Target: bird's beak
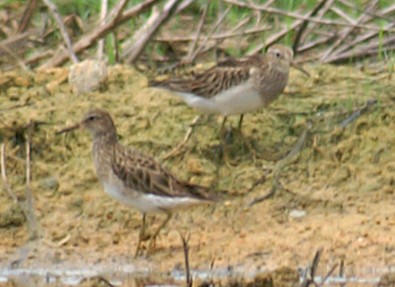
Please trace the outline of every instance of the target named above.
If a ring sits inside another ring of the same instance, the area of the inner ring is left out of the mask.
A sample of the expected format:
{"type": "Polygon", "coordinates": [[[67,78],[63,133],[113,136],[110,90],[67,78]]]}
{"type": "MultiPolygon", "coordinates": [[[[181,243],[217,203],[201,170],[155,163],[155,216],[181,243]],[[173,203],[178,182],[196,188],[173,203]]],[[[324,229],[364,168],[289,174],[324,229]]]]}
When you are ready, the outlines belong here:
{"type": "Polygon", "coordinates": [[[303,68],[301,65],[294,63],[296,62],[291,62],[290,65],[294,68],[298,70],[304,74],[309,77],[311,77],[311,75],[304,69],[303,68]]]}
{"type": "Polygon", "coordinates": [[[78,123],[72,126],[68,127],[65,128],[57,132],[56,131],[56,135],[57,135],[69,132],[79,128],[82,126],[82,122],[81,122],[79,123],[78,123]]]}

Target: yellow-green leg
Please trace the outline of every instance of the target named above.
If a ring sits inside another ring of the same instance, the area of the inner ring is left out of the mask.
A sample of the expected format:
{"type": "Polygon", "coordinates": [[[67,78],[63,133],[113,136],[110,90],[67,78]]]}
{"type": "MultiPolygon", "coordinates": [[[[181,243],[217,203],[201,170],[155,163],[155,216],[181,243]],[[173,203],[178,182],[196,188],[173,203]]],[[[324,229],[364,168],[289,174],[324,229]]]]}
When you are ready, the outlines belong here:
{"type": "Polygon", "coordinates": [[[172,217],[172,213],[170,212],[166,212],[167,217],[166,218],[162,223],[157,229],[153,235],[151,236],[150,241],[148,245],[147,254],[149,253],[155,244],[156,237],[159,235],[160,230],[164,228],[170,220],[172,217]]]}
{"type": "Polygon", "coordinates": [[[135,257],[139,256],[140,254],[141,243],[146,240],[145,236],[146,226],[146,215],[144,212],[142,215],[142,223],[139,235],[139,237],[137,245],[135,252],[135,257]]]}

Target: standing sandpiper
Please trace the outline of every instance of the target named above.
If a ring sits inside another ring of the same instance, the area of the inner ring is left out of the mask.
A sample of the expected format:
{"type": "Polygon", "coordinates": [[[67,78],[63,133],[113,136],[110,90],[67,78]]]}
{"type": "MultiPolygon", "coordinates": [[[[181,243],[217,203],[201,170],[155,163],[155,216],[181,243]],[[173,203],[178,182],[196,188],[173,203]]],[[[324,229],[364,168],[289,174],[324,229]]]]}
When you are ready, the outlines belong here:
{"type": "Polygon", "coordinates": [[[247,112],[251,112],[267,106],[276,99],[277,99],[287,85],[288,80],[289,68],[293,59],[293,52],[290,48],[277,44],[270,47],[264,56],[258,55],[240,59],[230,59],[219,63],[215,66],[207,70],[200,73],[194,74],[187,78],[173,79],[161,81],[152,81],[149,86],[163,88],[174,92],[184,100],[186,104],[202,113],[209,114],[220,114],[225,117],[222,124],[221,130],[224,126],[227,116],[232,115],[241,114],[239,125],[239,129],[241,129],[243,114],[247,112]]]}
{"type": "Polygon", "coordinates": [[[110,115],[104,110],[96,109],[87,113],[80,123],[62,130],[58,133],[68,132],[81,127],[87,129],[91,134],[93,138],[92,154],[97,175],[107,193],[118,201],[137,209],[142,213],[142,225],[140,230],[139,239],[136,250],[135,256],[139,256],[140,246],[142,241],[146,240],[146,213],[151,212],[164,212],[167,216],[165,220],[158,228],[151,237],[147,252],[149,252],[157,235],[160,231],[169,221],[172,215],[172,211],[178,208],[185,207],[201,203],[213,202],[215,198],[210,195],[208,188],[196,185],[180,180],[163,167],[151,157],[147,156],[132,148],[127,148],[118,143],[116,128],[110,115]]]}

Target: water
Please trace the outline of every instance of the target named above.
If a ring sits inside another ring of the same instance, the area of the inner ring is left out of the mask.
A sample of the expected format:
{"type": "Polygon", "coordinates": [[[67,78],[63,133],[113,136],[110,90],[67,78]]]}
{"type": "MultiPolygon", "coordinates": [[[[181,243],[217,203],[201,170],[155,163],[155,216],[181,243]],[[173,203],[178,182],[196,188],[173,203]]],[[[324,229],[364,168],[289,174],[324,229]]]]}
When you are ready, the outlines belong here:
{"type": "MultiPolygon", "coordinates": [[[[75,286],[88,278],[100,277],[105,278],[114,286],[120,286],[126,282],[130,282],[134,280],[140,281],[139,286],[185,286],[185,273],[181,270],[174,270],[165,274],[160,274],[152,272],[149,268],[138,268],[131,264],[115,265],[117,266],[103,265],[84,266],[74,267],[64,267],[56,265],[45,268],[41,267],[19,268],[6,268],[0,269],[0,283],[5,283],[9,281],[20,282],[24,283],[16,286],[30,286],[32,282],[36,282],[38,286],[50,285],[54,283],[59,283],[69,286],[75,286]]],[[[194,280],[205,281],[219,281],[231,278],[239,278],[250,279],[257,275],[252,272],[242,272],[242,270],[226,269],[217,269],[213,270],[193,270],[191,273],[194,280]]],[[[365,278],[349,277],[342,278],[334,276],[328,278],[325,283],[326,286],[336,286],[348,284],[364,286],[374,286],[380,281],[378,276],[365,278]]],[[[323,279],[322,277],[315,277],[315,283],[321,283],[323,279]]],[[[379,273],[383,273],[391,271],[387,269],[379,273]]]]}

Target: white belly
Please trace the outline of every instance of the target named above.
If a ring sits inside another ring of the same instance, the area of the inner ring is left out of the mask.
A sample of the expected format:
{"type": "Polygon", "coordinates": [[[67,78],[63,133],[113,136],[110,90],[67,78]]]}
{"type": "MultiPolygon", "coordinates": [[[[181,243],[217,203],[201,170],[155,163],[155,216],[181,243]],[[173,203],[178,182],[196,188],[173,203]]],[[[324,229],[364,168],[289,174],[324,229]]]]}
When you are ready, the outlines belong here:
{"type": "Polygon", "coordinates": [[[157,212],[161,211],[172,210],[197,204],[203,202],[197,199],[186,197],[176,197],[160,196],[152,194],[147,194],[139,192],[126,190],[122,190],[119,186],[112,184],[107,183],[103,183],[103,186],[107,194],[108,194],[115,199],[144,213],[151,212],[157,212]]]}
{"type": "Polygon", "coordinates": [[[258,91],[252,87],[251,82],[247,82],[241,85],[236,86],[220,93],[211,99],[188,93],[178,93],[179,96],[190,106],[203,113],[210,114],[221,114],[225,116],[239,114],[254,111],[262,107],[264,103],[258,91]]]}

